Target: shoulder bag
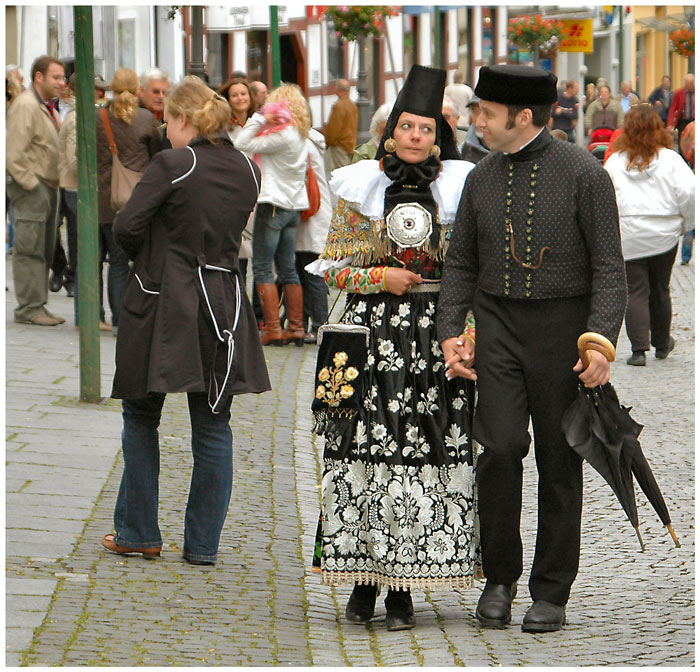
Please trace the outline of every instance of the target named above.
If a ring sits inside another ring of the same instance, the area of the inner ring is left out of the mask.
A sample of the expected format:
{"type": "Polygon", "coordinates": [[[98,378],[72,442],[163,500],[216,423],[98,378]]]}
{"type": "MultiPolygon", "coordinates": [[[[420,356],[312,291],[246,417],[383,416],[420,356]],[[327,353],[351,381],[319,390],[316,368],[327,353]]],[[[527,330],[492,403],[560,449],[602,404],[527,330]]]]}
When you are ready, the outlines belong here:
{"type": "Polygon", "coordinates": [[[301,212],[301,220],[306,221],[316,214],[320,208],[321,200],[319,185],[312,166],[310,153],[308,156],[308,163],[306,175],[306,186],[309,203],[309,208],[301,212]]]}
{"type": "Polygon", "coordinates": [[[352,421],[356,414],[360,410],[368,378],[366,370],[370,340],[370,330],[367,326],[339,322],[357,296],[357,293],[348,303],[337,323],[326,323],[320,326],[317,333],[318,352],[315,376],[315,387],[312,411],[314,418],[313,432],[327,436],[329,431],[332,433],[337,429],[336,424],[344,421],[352,421]]]}
{"type": "Polygon", "coordinates": [[[143,173],[126,168],[120,161],[118,157],[118,153],[106,108],[102,107],[100,111],[112,155],[112,168],[111,181],[110,204],[112,208],[115,212],[121,210],[129,199],[134,188],[141,178],[143,173]]]}

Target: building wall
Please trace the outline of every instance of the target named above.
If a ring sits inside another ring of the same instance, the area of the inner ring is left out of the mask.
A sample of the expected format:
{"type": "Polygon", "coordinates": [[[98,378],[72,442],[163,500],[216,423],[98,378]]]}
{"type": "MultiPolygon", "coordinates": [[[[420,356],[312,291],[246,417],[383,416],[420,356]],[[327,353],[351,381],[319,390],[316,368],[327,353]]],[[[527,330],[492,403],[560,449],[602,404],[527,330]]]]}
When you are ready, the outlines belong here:
{"type": "Polygon", "coordinates": [[[684,15],[684,6],[634,6],[631,11],[634,20],[633,37],[630,47],[631,60],[637,67],[637,74],[639,78],[638,91],[644,97],[648,96],[654,88],[660,84],[662,77],[666,74],[670,75],[673,89],[683,87],[683,79],[688,70],[688,59],[672,52],[668,37],[671,31],[654,30],[636,20],[644,18],[654,18],[664,21],[669,21],[669,16],[684,15]],[[637,52],[637,41],[642,48],[637,52]]]}

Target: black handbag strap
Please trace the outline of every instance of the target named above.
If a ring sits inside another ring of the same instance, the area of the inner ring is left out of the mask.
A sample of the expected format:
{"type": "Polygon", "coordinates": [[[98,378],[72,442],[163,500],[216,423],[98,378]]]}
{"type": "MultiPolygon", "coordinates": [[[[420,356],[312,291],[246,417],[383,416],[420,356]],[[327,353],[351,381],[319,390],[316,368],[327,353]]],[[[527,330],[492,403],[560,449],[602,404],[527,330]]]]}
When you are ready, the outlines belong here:
{"type": "MultiPolygon", "coordinates": [[[[359,295],[358,293],[354,293],[350,299],[347,303],[343,311],[336,322],[341,322],[343,318],[355,300],[359,295]]],[[[339,299],[343,292],[340,290],[332,306],[328,312],[327,317],[324,324],[329,324],[329,320],[332,313],[339,299]]]]}

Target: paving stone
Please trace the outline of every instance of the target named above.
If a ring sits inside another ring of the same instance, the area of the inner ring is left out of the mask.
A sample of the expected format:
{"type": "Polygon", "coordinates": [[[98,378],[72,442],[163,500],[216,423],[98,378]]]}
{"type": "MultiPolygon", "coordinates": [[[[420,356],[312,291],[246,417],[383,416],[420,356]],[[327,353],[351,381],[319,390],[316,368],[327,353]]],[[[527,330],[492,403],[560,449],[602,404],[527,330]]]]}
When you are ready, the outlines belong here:
{"type": "MultiPolygon", "coordinates": [[[[161,425],[160,524],[166,546],[158,560],[118,557],[103,550],[99,539],[112,528],[113,507],[121,473],[119,403],[79,404],[78,336],[73,326],[46,331],[12,323],[13,294],[10,271],[6,277],[6,436],[6,579],[7,665],[20,664],[19,646],[30,666],[205,666],[489,666],[693,666],[694,662],[694,411],[693,407],[694,291],[693,265],[675,268],[672,283],[677,348],[666,361],[649,358],[645,368],[624,365],[628,342],[622,333],[611,375],[623,403],[634,406],[633,416],[644,425],[642,444],[662,488],[683,547],[675,550],[649,505],[638,497],[645,553],[638,552],[635,536],[605,482],[589,467],[584,470],[585,500],[582,527],[581,569],[567,609],[568,625],[562,632],[534,636],[522,632],[519,624],[530,603],[526,588],[536,528],[536,470],[532,453],[524,461],[524,501],[522,525],[525,570],[514,606],[512,625],[501,631],[481,629],[473,613],[483,582],[470,589],[414,594],[418,625],[413,632],[387,633],[382,603],[369,627],[346,624],[342,613],[351,588],[323,587],[309,568],[318,512],[322,441],[312,437],[309,405],[317,348],[264,348],[273,386],[272,392],[235,398],[232,411],[235,486],[215,568],[192,567],[181,560],[184,513],[192,465],[189,420],[185,395],[168,395],[161,425]]],[[[101,384],[105,396],[111,387],[115,338],[100,338],[101,384]]],[[[50,299],[56,314],[72,315],[72,301],[58,294],[50,299]]]]}

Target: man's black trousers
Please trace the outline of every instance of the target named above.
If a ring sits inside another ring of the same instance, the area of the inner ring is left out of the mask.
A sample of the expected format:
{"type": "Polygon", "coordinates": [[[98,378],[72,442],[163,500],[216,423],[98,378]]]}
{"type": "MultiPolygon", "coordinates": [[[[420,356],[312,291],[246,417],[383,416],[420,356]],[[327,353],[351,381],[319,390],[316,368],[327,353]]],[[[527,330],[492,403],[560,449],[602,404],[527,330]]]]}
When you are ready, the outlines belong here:
{"type": "Polygon", "coordinates": [[[590,305],[590,296],[557,299],[517,300],[504,298],[477,291],[474,304],[477,334],[475,356],[478,396],[474,430],[474,438],[485,447],[478,459],[476,473],[484,572],[487,579],[497,584],[509,584],[518,580],[523,570],[520,524],[522,496],[522,460],[528,453],[530,441],[528,426],[532,418],[538,475],[538,523],[535,553],[529,584],[532,599],[563,605],[568,601],[571,586],[578,572],[582,499],[582,460],[566,443],[561,427],[562,416],[577,395],[578,377],[572,369],[578,359],[577,338],[585,331],[590,305]]]}

